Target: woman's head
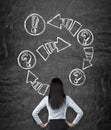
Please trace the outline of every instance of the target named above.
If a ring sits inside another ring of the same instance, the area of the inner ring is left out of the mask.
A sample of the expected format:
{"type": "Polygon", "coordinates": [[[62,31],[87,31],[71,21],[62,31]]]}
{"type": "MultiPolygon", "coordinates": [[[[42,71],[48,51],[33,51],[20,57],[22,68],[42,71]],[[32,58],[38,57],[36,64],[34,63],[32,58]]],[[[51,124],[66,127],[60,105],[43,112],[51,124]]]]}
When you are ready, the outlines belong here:
{"type": "Polygon", "coordinates": [[[49,97],[49,102],[51,106],[53,109],[57,109],[63,104],[65,99],[65,95],[63,87],[63,83],[59,78],[56,78],[52,79],[50,86],[49,97]]]}

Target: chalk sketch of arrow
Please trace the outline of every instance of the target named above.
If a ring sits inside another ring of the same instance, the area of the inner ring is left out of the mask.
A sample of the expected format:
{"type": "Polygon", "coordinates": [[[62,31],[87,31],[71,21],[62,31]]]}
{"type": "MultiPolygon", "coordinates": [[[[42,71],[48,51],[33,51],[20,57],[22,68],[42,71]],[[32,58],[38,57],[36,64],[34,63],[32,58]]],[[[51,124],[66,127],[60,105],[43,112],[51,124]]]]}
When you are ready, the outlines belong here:
{"type": "Polygon", "coordinates": [[[28,71],[26,79],[26,83],[31,83],[31,85],[34,85],[35,83],[38,79],[38,77],[29,70],[28,71]]]}
{"type": "Polygon", "coordinates": [[[59,52],[71,46],[72,45],[68,42],[59,37],[57,37],[57,41],[55,43],[54,41],[55,47],[57,50],[57,52],[59,52]]]}
{"type": "Polygon", "coordinates": [[[83,59],[82,71],[83,70],[84,70],[88,68],[92,67],[92,65],[91,60],[87,59],[83,59]]]}
{"type": "Polygon", "coordinates": [[[44,61],[48,61],[47,60],[49,57],[54,51],[54,50],[58,50],[56,51],[59,52],[71,46],[72,45],[68,42],[59,37],[57,37],[57,41],[49,42],[45,43],[45,45],[42,45],[37,48],[36,51],[42,58],[44,61]]]}
{"type": "Polygon", "coordinates": [[[47,20],[47,24],[48,24],[56,28],[62,29],[63,19],[61,18],[61,14],[57,14],[57,15],[53,17],[53,18],[48,21],[47,20]]]}
{"type": "Polygon", "coordinates": [[[44,83],[42,83],[38,81],[38,77],[29,70],[28,71],[26,81],[26,83],[30,83],[34,90],[38,92],[39,94],[44,96],[46,93],[49,87],[49,85],[44,83]]]}

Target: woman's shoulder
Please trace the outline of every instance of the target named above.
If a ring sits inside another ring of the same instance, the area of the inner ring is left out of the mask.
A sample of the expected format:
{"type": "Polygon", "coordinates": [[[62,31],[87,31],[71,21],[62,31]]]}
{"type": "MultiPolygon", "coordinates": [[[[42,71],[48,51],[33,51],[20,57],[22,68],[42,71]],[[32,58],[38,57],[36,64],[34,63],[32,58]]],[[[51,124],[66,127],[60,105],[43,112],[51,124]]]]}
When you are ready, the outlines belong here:
{"type": "Polygon", "coordinates": [[[44,98],[44,99],[48,99],[48,95],[47,94],[44,98]]]}
{"type": "Polygon", "coordinates": [[[66,99],[69,99],[71,97],[68,95],[66,95],[66,99]]]}
{"type": "Polygon", "coordinates": [[[68,95],[66,95],[66,101],[68,102],[72,100],[72,98],[68,95]]]}
{"type": "Polygon", "coordinates": [[[48,100],[48,96],[46,96],[41,100],[45,102],[48,100]]]}

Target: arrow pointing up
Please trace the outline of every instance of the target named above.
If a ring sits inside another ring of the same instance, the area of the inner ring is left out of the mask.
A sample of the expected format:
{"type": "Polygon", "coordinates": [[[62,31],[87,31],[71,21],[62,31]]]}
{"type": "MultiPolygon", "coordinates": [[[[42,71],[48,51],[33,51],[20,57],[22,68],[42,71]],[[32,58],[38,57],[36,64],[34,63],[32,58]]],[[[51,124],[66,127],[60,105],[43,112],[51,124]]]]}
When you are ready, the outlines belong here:
{"type": "Polygon", "coordinates": [[[29,70],[28,71],[26,81],[26,83],[31,83],[32,86],[34,83],[35,83],[38,78],[38,77],[29,70]]]}
{"type": "Polygon", "coordinates": [[[57,14],[57,15],[48,21],[47,20],[47,24],[48,24],[56,28],[62,29],[62,25],[63,21],[61,17],[61,14],[57,14]]]}
{"type": "Polygon", "coordinates": [[[57,41],[55,42],[54,43],[57,50],[57,52],[59,52],[71,46],[71,44],[59,37],[57,37],[57,41]]]}

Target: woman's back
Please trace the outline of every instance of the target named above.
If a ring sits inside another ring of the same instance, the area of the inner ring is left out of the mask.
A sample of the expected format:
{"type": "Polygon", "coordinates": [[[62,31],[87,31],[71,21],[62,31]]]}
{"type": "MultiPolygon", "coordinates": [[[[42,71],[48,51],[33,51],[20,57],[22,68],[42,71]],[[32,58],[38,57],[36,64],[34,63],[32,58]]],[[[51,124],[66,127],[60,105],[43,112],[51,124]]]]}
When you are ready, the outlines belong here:
{"type": "Polygon", "coordinates": [[[70,96],[66,96],[64,92],[63,85],[62,81],[58,78],[54,78],[51,83],[50,86],[50,88],[49,95],[43,98],[42,100],[34,110],[32,114],[33,117],[37,123],[38,124],[42,127],[44,128],[49,124],[48,126],[50,126],[49,129],[50,130],[56,130],[56,126],[58,129],[59,130],[67,130],[67,126],[68,126],[72,127],[77,124],[83,115],[83,111],[81,109],[74,101],[75,100],[72,100],[70,96]],[[74,119],[72,123],[67,122],[68,125],[66,125],[65,120],[66,122],[66,112],[68,107],[71,107],[77,114],[76,118],[74,119]],[[38,113],[39,115],[39,112],[45,107],[47,107],[48,113],[48,122],[44,124],[40,119],[38,113]]]}
{"type": "MultiPolygon", "coordinates": [[[[75,101],[70,98],[72,97],[66,96],[66,100],[64,102],[60,107],[61,108],[56,109],[53,109],[50,104],[49,101],[49,96],[45,96],[47,97],[44,97],[37,107],[35,109],[33,112],[33,115],[38,114],[40,111],[41,110],[45,107],[47,108],[48,112],[48,120],[57,119],[66,119],[66,111],[68,107],[71,107],[76,113],[81,115],[82,117],[83,113],[81,109],[80,108],[75,102],[73,102],[75,101]]],[[[76,125],[80,119],[80,116],[79,118],[75,118],[77,119],[73,121],[76,125]]]]}

